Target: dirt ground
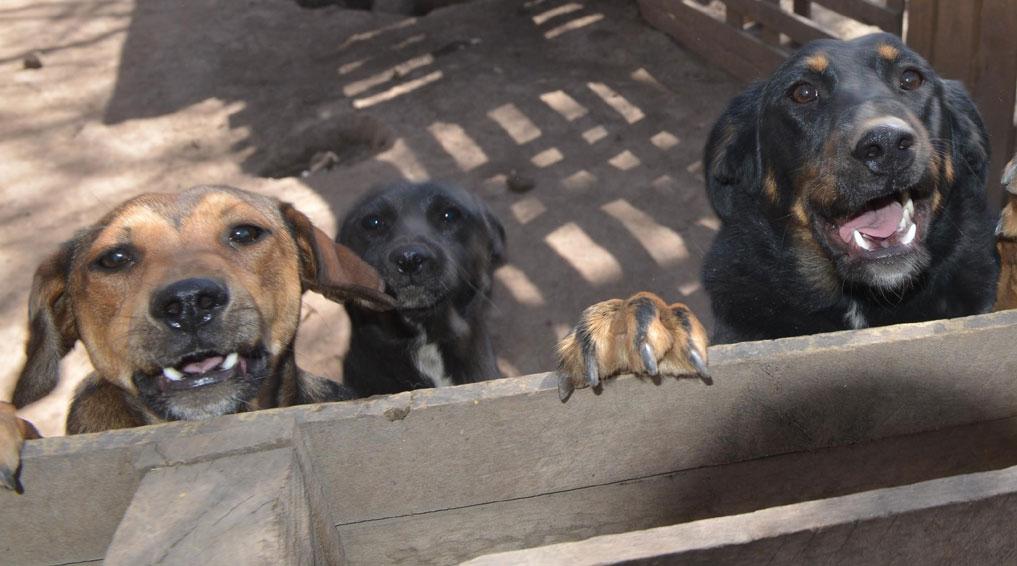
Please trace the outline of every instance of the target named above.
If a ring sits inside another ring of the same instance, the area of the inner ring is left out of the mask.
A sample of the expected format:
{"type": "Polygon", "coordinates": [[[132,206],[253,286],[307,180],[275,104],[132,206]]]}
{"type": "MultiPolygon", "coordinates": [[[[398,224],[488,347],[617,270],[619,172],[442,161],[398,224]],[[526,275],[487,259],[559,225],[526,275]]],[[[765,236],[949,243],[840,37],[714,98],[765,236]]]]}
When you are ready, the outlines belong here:
{"type": "MultiPolygon", "coordinates": [[[[372,186],[402,178],[447,180],[481,193],[507,227],[510,263],[497,272],[492,321],[500,368],[508,376],[552,369],[553,347],[587,304],[645,289],[689,303],[710,326],[709,304],[699,284],[700,261],[718,225],[704,197],[700,158],[708,129],[739,85],[644,24],[634,3],[614,0],[482,0],[437,11],[418,19],[338,9],[305,10],[286,0],[141,0],[5,1],[0,9],[0,184],[0,276],[6,283],[0,302],[0,339],[9,349],[0,362],[0,397],[9,399],[23,356],[27,297],[35,265],[65,239],[123,199],[147,191],[176,191],[198,183],[226,183],[290,200],[331,233],[351,202],[372,186]],[[301,177],[313,156],[332,150],[338,165],[301,177]],[[509,175],[534,181],[532,190],[517,193],[506,188],[509,175]],[[38,50],[41,69],[24,69],[24,56],[38,50]]],[[[340,307],[308,295],[297,358],[304,368],[338,378],[349,327],[340,307]]],[[[65,360],[61,387],[50,397],[22,411],[48,435],[61,434],[68,397],[89,366],[80,347],[65,360]]]]}

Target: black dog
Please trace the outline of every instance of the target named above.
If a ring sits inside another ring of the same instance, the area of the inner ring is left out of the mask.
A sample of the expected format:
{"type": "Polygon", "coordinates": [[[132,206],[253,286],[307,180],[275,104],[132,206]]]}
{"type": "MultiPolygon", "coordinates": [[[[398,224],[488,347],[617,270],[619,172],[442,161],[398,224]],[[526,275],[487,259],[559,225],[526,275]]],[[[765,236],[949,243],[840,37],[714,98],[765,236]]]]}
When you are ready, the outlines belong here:
{"type": "Polygon", "coordinates": [[[764,339],[977,314],[989,310],[994,298],[998,268],[993,247],[993,221],[988,214],[984,189],[989,155],[987,135],[975,107],[960,83],[940,79],[928,63],[890,34],[876,34],[850,41],[822,40],[807,44],[765,81],[753,85],[733,100],[713,129],[705,153],[709,198],[723,225],[705,261],[704,278],[716,318],[715,343],[764,339]]]}
{"type": "Polygon", "coordinates": [[[485,321],[491,293],[491,274],[504,258],[504,228],[479,199],[460,189],[433,183],[400,184],[374,191],[352,208],[343,222],[338,239],[376,269],[386,284],[386,291],[396,299],[397,309],[383,315],[353,305],[348,308],[352,326],[350,349],[344,363],[344,383],[361,395],[387,394],[421,388],[463,384],[499,377],[485,321]]]}
{"type": "MultiPolygon", "coordinates": [[[[905,47],[895,35],[877,34],[850,41],[822,40],[808,44],[782,64],[768,80],[753,85],[733,100],[714,127],[705,151],[708,196],[723,224],[704,263],[704,279],[716,320],[714,343],[765,339],[975,314],[991,309],[999,270],[994,249],[993,220],[988,214],[984,189],[989,156],[987,135],[975,107],[959,83],[941,80],[923,59],[905,47]]],[[[576,388],[596,386],[605,378],[622,373],[660,375],[706,374],[706,333],[687,307],[643,292],[624,300],[603,301],[586,309],[574,331],[559,342],[559,388],[563,400],[576,388]]]]}

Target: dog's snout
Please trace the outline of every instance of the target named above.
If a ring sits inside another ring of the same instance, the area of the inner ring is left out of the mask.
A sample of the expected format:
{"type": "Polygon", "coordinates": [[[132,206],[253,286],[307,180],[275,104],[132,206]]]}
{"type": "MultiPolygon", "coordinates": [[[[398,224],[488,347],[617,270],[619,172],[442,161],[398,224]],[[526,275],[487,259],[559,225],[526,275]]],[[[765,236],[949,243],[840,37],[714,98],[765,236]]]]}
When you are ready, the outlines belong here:
{"type": "Polygon", "coordinates": [[[424,247],[419,245],[408,245],[397,248],[391,252],[389,259],[396,267],[400,273],[411,275],[421,272],[426,266],[434,260],[434,255],[424,247]]]}
{"type": "Polygon", "coordinates": [[[873,127],[863,134],[856,146],[853,153],[854,157],[863,162],[873,174],[886,175],[905,169],[911,165],[916,157],[914,147],[916,135],[913,129],[902,123],[884,123],[873,127]]]}
{"type": "Polygon", "coordinates": [[[171,284],[163,288],[154,295],[150,304],[150,312],[153,317],[175,330],[190,332],[214,320],[230,301],[229,292],[223,284],[215,280],[204,278],[189,278],[171,284]]]}

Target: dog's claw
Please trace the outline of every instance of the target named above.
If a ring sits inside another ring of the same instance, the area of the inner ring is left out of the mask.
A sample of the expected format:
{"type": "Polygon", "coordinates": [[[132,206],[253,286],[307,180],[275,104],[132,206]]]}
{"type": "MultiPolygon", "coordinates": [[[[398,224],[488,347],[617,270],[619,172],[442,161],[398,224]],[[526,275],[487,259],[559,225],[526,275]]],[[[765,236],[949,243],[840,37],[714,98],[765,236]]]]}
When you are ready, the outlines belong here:
{"type": "Polygon", "coordinates": [[[584,349],[584,355],[585,369],[584,374],[587,385],[591,387],[596,387],[600,385],[599,364],[597,359],[596,348],[595,344],[589,343],[584,349]]]}
{"type": "Polygon", "coordinates": [[[713,385],[713,380],[709,372],[706,364],[702,356],[694,346],[689,348],[690,353],[689,358],[702,381],[707,385],[713,385]]]}
{"type": "Polygon", "coordinates": [[[18,476],[17,470],[13,470],[5,469],[0,470],[0,487],[14,491],[19,494],[23,493],[23,487],[18,476]]]}
{"type": "Polygon", "coordinates": [[[640,353],[644,369],[647,374],[654,376],[658,374],[658,366],[655,354],[650,344],[643,342],[640,347],[640,353]]]}
{"type": "Polygon", "coordinates": [[[566,402],[570,397],[574,391],[575,387],[570,376],[560,370],[557,374],[559,398],[562,403],[566,402]]]}

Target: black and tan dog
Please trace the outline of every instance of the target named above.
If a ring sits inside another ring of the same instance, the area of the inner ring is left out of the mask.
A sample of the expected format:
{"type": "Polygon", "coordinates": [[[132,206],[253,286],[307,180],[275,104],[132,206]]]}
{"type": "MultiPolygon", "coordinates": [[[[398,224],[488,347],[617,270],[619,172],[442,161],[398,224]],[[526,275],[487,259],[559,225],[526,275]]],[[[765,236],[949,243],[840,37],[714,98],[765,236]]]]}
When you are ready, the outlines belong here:
{"type": "MultiPolygon", "coordinates": [[[[930,65],[893,35],[877,34],[850,41],[822,40],[808,44],[790,58],[765,81],[754,84],[734,100],[713,128],[705,153],[708,197],[723,224],[704,263],[704,281],[716,317],[715,342],[765,339],[976,314],[990,310],[995,296],[998,267],[985,193],[989,141],[977,111],[960,83],[940,79],[930,65]]],[[[596,384],[600,376],[626,371],[641,373],[696,373],[706,342],[684,307],[666,306],[656,297],[641,295],[626,302],[610,302],[592,307],[561,346],[563,395],[572,387],[596,384]]]]}
{"type": "Polygon", "coordinates": [[[485,319],[491,302],[492,271],[502,262],[504,249],[504,228],[478,198],[458,188],[432,183],[419,184],[399,184],[373,191],[350,210],[340,229],[338,241],[352,249],[377,270],[384,281],[386,290],[397,301],[394,311],[378,312],[352,305],[348,310],[352,323],[350,348],[344,362],[344,383],[362,396],[469,383],[499,377],[485,319]]]}
{"type": "MultiPolygon", "coordinates": [[[[296,366],[293,350],[303,290],[312,290],[335,300],[351,300],[365,308],[388,308],[392,304],[374,270],[312,225],[308,218],[289,204],[229,187],[202,186],[177,194],[147,194],[127,201],[63,246],[39,267],[34,280],[29,309],[30,329],[26,361],[14,393],[14,406],[21,407],[49,393],[57,383],[60,359],[81,339],[96,371],[77,390],[68,414],[67,432],[71,434],[137,426],[172,420],[197,419],[264,408],[352,398],[352,392],[335,382],[306,374],[296,366]]],[[[35,436],[30,425],[14,417],[12,406],[6,403],[0,414],[0,484],[18,490],[16,473],[22,437],[35,436]]]]}

